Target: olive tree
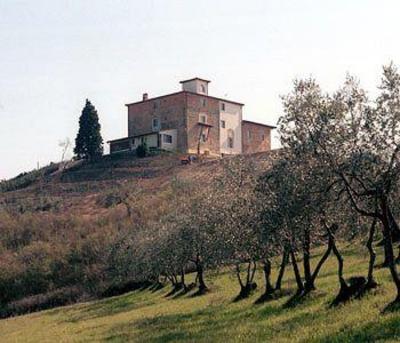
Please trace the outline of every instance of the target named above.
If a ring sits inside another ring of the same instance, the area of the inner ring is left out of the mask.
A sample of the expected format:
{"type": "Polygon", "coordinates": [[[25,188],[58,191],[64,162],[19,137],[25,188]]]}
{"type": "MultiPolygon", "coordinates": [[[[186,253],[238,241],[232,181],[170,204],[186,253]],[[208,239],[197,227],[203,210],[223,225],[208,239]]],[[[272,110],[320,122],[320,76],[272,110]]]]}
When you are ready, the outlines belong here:
{"type": "Polygon", "coordinates": [[[396,205],[393,197],[399,180],[400,122],[400,75],[393,64],[383,68],[383,75],[378,95],[374,100],[370,100],[355,78],[348,76],[343,87],[332,94],[323,94],[318,84],[312,79],[295,81],[293,91],[282,99],[285,112],[279,123],[282,145],[297,155],[310,154],[329,174],[329,181],[341,188],[340,195],[351,203],[353,210],[363,216],[378,220],[382,225],[386,262],[397,290],[396,303],[400,302],[400,280],[396,267],[393,249],[393,241],[398,235],[398,228],[394,215],[396,205]]]}
{"type": "Polygon", "coordinates": [[[221,177],[216,181],[213,201],[216,205],[219,213],[217,227],[222,245],[221,250],[225,255],[225,262],[234,266],[234,271],[240,286],[240,291],[238,298],[247,297],[256,286],[254,279],[257,267],[257,263],[261,257],[260,222],[260,209],[256,191],[255,190],[257,170],[257,166],[248,159],[244,157],[233,157],[225,160],[223,164],[223,171],[221,177]]]}

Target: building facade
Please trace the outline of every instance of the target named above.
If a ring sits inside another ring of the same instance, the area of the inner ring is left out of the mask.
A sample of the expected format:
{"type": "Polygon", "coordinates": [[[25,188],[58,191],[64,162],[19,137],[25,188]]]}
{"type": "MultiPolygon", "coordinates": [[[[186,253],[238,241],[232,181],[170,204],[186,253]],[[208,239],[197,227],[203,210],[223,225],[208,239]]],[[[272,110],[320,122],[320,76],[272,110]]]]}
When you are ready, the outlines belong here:
{"type": "Polygon", "coordinates": [[[143,94],[142,101],[126,104],[128,111],[128,137],[109,141],[111,153],[135,150],[144,141],[150,149],[158,149],[193,154],[217,155],[249,153],[270,150],[271,142],[271,131],[275,127],[242,120],[242,111],[244,104],[211,96],[207,93],[210,81],[198,78],[181,81],[182,91],[149,99],[148,94],[143,94]],[[251,139],[245,139],[248,134],[251,139]]]}

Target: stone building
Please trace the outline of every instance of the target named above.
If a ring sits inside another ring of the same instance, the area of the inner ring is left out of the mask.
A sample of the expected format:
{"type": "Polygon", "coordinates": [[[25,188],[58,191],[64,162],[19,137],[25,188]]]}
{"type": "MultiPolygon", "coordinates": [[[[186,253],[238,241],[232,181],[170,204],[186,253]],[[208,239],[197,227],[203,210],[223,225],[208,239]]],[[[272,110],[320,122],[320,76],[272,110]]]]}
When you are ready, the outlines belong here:
{"type": "Polygon", "coordinates": [[[244,105],[238,102],[211,96],[207,93],[210,81],[198,78],[181,81],[182,90],[178,92],[153,98],[149,98],[147,93],[143,94],[142,101],[126,104],[128,111],[128,137],[109,141],[110,147],[110,153],[114,153],[134,150],[144,141],[150,149],[159,149],[192,154],[201,154],[216,155],[250,153],[270,150],[271,144],[271,131],[274,127],[268,125],[242,120],[242,110],[244,105]]]}

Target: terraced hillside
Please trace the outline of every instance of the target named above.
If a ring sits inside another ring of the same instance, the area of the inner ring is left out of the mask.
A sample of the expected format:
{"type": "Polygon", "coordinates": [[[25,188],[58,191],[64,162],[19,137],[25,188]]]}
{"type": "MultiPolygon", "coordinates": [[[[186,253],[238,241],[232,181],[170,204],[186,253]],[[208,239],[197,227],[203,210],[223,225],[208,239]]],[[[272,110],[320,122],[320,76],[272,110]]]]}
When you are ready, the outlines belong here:
{"type": "MultiPolygon", "coordinates": [[[[63,210],[84,215],[98,215],[104,213],[104,209],[96,201],[96,195],[119,186],[131,181],[139,182],[141,187],[149,194],[161,191],[170,183],[173,178],[181,178],[193,180],[207,181],[210,175],[215,175],[220,169],[221,159],[207,158],[189,165],[181,165],[180,156],[175,154],[166,154],[139,159],[128,155],[105,156],[101,161],[94,163],[71,162],[65,167],[57,165],[44,168],[5,182],[3,188],[7,190],[11,187],[11,191],[0,192],[0,199],[9,203],[16,203],[20,200],[31,200],[37,202],[46,197],[59,203],[63,210]],[[20,182],[19,179],[29,179],[29,182],[20,182]],[[11,186],[7,188],[6,184],[11,186]]],[[[261,166],[270,166],[272,159],[278,154],[277,150],[272,152],[249,155],[245,157],[261,166]]]]}

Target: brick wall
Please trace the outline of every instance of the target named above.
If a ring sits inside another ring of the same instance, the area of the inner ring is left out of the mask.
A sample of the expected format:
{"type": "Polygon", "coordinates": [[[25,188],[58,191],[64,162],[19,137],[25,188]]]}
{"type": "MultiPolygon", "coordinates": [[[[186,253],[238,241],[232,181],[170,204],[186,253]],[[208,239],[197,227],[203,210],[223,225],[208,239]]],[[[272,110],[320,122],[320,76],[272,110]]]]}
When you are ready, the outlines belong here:
{"type": "Polygon", "coordinates": [[[177,150],[186,152],[187,150],[186,116],[186,100],[184,91],[177,93],[140,102],[133,104],[127,105],[128,109],[128,136],[139,135],[152,132],[152,122],[154,118],[158,118],[161,125],[161,130],[177,129],[177,150]]]}
{"type": "Polygon", "coordinates": [[[204,134],[208,132],[208,136],[206,141],[200,143],[200,153],[203,153],[207,151],[211,154],[220,154],[220,146],[219,127],[220,123],[219,106],[219,100],[191,93],[187,93],[187,123],[188,151],[191,153],[197,153],[199,138],[202,126],[204,134]],[[206,115],[207,119],[207,124],[211,125],[209,132],[207,127],[199,125],[200,114],[206,115]]]}
{"type": "Polygon", "coordinates": [[[267,151],[271,150],[271,128],[266,126],[255,123],[248,122],[246,121],[242,121],[242,153],[246,154],[247,153],[251,153],[267,151]]]}

